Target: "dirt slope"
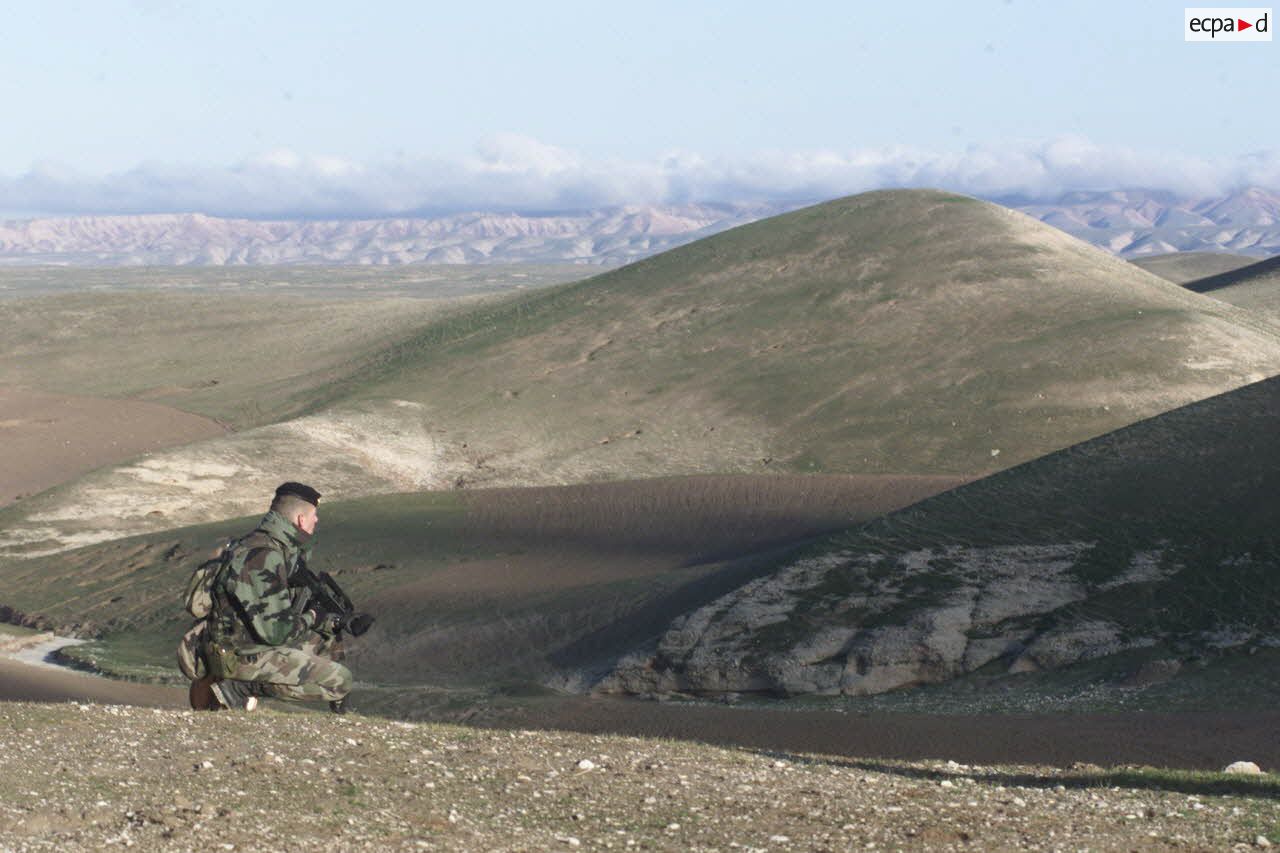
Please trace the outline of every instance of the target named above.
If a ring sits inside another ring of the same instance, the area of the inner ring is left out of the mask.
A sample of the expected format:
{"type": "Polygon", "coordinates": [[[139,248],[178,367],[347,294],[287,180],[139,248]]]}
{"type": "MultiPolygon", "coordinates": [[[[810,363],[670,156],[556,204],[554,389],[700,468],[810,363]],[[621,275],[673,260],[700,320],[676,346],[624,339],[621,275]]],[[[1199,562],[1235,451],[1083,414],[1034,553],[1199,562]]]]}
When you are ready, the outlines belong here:
{"type": "Polygon", "coordinates": [[[217,422],[156,403],[54,394],[9,386],[0,386],[0,507],[107,465],[117,464],[141,454],[222,435],[227,431],[217,422]]]}

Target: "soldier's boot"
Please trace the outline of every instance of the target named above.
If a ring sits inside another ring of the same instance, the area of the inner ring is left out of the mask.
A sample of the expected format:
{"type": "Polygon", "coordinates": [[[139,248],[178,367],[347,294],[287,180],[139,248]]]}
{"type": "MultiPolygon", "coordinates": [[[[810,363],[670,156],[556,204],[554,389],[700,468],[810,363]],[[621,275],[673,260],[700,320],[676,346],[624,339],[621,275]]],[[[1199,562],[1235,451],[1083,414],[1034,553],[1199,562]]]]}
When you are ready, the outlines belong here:
{"type": "Polygon", "coordinates": [[[330,709],[333,713],[341,715],[346,714],[348,710],[347,701],[347,697],[344,696],[342,699],[330,701],[328,704],[330,709]]]}
{"type": "Polygon", "coordinates": [[[192,681],[189,690],[189,700],[192,710],[218,710],[219,704],[212,687],[216,679],[209,674],[199,679],[192,681]]]}
{"type": "Polygon", "coordinates": [[[249,683],[230,680],[222,680],[211,685],[212,690],[222,708],[249,711],[255,710],[259,701],[249,683]]]}

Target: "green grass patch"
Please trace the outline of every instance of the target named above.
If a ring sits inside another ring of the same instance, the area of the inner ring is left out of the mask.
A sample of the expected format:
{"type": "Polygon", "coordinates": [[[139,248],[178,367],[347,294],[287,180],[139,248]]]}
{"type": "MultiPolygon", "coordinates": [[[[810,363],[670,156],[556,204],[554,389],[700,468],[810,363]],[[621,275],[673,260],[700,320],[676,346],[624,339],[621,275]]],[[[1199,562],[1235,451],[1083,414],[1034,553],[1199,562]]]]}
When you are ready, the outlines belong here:
{"type": "MultiPolygon", "coordinates": [[[[1255,798],[1280,798],[1280,777],[1273,774],[1249,775],[1144,767],[1132,768],[1115,768],[1102,771],[1067,775],[1074,784],[1090,787],[1114,787],[1170,791],[1207,796],[1237,796],[1255,798]]],[[[1272,825],[1269,832],[1274,833],[1278,828],[1272,825]]]]}

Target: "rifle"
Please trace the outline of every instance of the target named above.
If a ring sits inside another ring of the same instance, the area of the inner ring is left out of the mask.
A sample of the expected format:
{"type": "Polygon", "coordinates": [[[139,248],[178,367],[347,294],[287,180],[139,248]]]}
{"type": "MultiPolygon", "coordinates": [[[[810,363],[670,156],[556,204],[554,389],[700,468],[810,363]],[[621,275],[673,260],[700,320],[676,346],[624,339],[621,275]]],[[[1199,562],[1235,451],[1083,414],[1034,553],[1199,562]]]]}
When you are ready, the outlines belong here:
{"type": "Polygon", "coordinates": [[[366,613],[357,613],[350,599],[328,572],[314,573],[300,558],[288,581],[290,587],[306,589],[309,593],[306,605],[316,611],[318,622],[333,616],[334,639],[340,639],[341,632],[345,630],[353,636],[359,636],[366,632],[373,622],[375,617],[366,613]]]}

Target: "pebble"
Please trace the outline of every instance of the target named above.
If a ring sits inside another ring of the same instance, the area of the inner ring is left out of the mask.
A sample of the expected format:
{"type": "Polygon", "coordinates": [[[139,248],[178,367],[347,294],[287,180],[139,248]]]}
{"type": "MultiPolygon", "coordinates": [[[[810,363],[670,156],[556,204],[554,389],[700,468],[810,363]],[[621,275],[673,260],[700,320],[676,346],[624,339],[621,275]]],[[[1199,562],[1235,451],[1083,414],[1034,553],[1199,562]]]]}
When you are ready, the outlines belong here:
{"type": "MultiPolygon", "coordinates": [[[[726,828],[721,819],[729,809],[735,820],[758,802],[771,803],[770,781],[779,788],[778,807],[790,807],[787,794],[819,797],[830,790],[851,797],[822,806],[807,799],[796,804],[794,825],[746,824],[732,829],[749,832],[755,847],[721,838],[721,849],[776,850],[827,845],[847,849],[861,848],[877,837],[874,849],[894,849],[894,841],[877,839],[883,827],[913,827],[938,818],[966,830],[984,809],[992,809],[1000,822],[992,821],[993,848],[1001,847],[999,832],[1044,829],[1049,843],[1067,849],[1079,838],[1069,830],[1097,819],[1133,850],[1163,844],[1193,847],[1207,837],[1201,828],[1207,818],[1243,850],[1269,850],[1279,846],[1267,833],[1271,822],[1250,824],[1256,797],[1233,799],[1166,792],[1139,795],[1127,787],[1101,788],[1066,786],[1052,773],[1039,778],[1044,787],[994,784],[1000,776],[971,778],[968,766],[944,760],[913,764],[920,772],[915,777],[851,768],[830,775],[821,765],[749,757],[729,763],[715,779],[673,760],[664,763],[652,757],[665,747],[627,742],[604,754],[588,738],[576,744],[564,736],[554,740],[568,745],[557,759],[541,743],[530,755],[537,758],[538,771],[502,762],[506,742],[491,747],[467,741],[462,751],[447,750],[450,731],[424,726],[419,736],[392,741],[383,732],[401,732],[388,723],[383,729],[361,728],[356,743],[377,759],[384,744],[406,768],[410,757],[419,754],[420,739],[432,741],[434,751],[461,759],[455,765],[425,759],[404,781],[385,771],[390,787],[384,792],[373,786],[360,792],[374,807],[350,818],[338,828],[348,840],[368,826],[381,833],[401,832],[418,814],[446,818],[480,850],[503,846],[485,834],[502,831],[484,819],[500,803],[504,820],[527,840],[537,837],[555,849],[577,851],[599,847],[682,846],[726,828]],[[681,799],[687,789],[675,786],[677,778],[700,790],[716,785],[727,797],[681,799]],[[447,793],[408,808],[402,820],[398,804],[434,788],[447,793]],[[576,775],[576,784],[540,783],[543,774],[554,780],[576,770],[579,775],[601,768],[600,776],[576,775]],[[463,815],[456,806],[467,803],[473,789],[486,801],[463,815]],[[634,838],[618,825],[628,826],[638,815],[647,818],[634,838]],[[777,781],[800,775],[805,787],[793,790],[777,781]],[[450,783],[444,776],[446,766],[452,766],[461,782],[450,783]],[[463,753],[478,755],[479,767],[469,766],[463,753]],[[658,804],[685,807],[674,815],[658,804]],[[575,838],[566,831],[575,828],[588,836],[575,838]],[[610,797],[598,809],[595,794],[610,797]],[[929,783],[946,791],[927,790],[929,783]],[[576,799],[578,790],[591,799],[576,799]],[[560,798],[571,791],[575,799],[560,798]]],[[[287,755],[289,762],[318,775],[323,765],[301,757],[301,749],[282,749],[277,739],[268,742],[275,750],[260,748],[252,762],[220,752],[220,759],[195,758],[206,745],[183,729],[176,733],[164,727],[165,746],[153,748],[130,728],[108,743],[145,773],[154,768],[183,775],[179,789],[146,787],[127,794],[154,803],[155,813],[135,799],[120,799],[139,777],[136,773],[123,773],[120,795],[96,801],[109,812],[92,811],[96,787],[79,788],[72,822],[98,847],[111,843],[147,849],[160,833],[184,826],[197,834],[230,818],[238,823],[250,818],[251,810],[238,808],[233,819],[223,805],[236,793],[240,805],[258,789],[249,786],[258,766],[287,755]],[[221,797],[202,812],[196,802],[212,794],[221,797]],[[168,740],[181,735],[182,747],[176,754],[168,740]],[[217,792],[205,790],[217,782],[217,792]]],[[[12,789],[26,797],[47,797],[76,781],[75,774],[60,774],[48,783],[23,780],[12,789]]],[[[40,730],[29,730],[14,740],[14,750],[41,750],[40,730]]],[[[343,760],[323,769],[327,780],[346,777],[358,762],[343,760]]],[[[85,774],[97,775],[107,758],[105,754],[81,763],[85,774]]],[[[908,844],[921,841],[914,829],[901,839],[908,844]]],[[[144,709],[127,720],[132,723],[153,715],[144,709]]],[[[235,841],[237,850],[249,848],[236,836],[221,839],[235,841]]],[[[405,845],[429,846],[432,842],[405,840],[405,845]]],[[[255,731],[270,719],[246,723],[255,731]]],[[[73,707],[67,716],[78,722],[80,716],[73,707]]],[[[4,833],[0,830],[0,850],[5,850],[4,833]]],[[[6,826],[0,807],[0,827],[6,826]]]]}

